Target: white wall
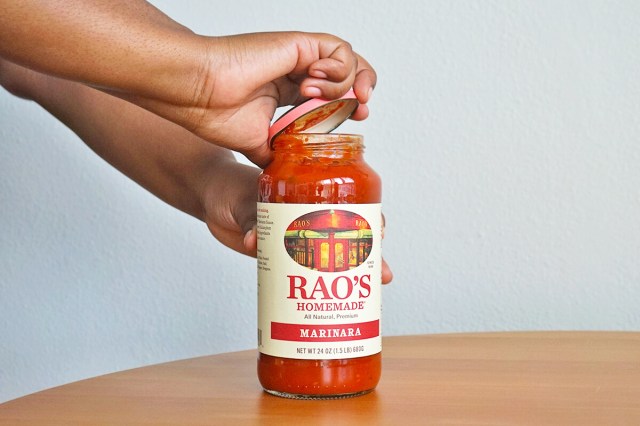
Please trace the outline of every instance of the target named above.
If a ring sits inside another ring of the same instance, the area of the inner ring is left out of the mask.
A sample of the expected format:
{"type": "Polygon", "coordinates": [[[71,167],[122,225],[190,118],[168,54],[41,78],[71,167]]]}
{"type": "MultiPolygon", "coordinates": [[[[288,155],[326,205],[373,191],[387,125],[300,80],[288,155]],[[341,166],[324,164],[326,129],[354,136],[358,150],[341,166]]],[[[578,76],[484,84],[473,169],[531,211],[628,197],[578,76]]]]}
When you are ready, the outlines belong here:
{"type": "MultiPolygon", "coordinates": [[[[389,223],[383,251],[395,270],[395,283],[384,290],[384,331],[387,335],[487,330],[555,329],[640,329],[640,7],[638,2],[550,1],[326,1],[321,2],[236,0],[232,2],[156,0],[155,5],[200,33],[217,34],[290,29],[330,32],[348,39],[378,70],[379,81],[368,122],[347,124],[345,131],[364,133],[368,145],[367,160],[382,174],[384,185],[384,209],[389,223]]],[[[160,202],[101,161],[68,131],[36,106],[0,92],[0,401],[74,380],[146,364],[254,347],[255,277],[253,260],[228,251],[211,238],[202,224],[160,202]]]]}

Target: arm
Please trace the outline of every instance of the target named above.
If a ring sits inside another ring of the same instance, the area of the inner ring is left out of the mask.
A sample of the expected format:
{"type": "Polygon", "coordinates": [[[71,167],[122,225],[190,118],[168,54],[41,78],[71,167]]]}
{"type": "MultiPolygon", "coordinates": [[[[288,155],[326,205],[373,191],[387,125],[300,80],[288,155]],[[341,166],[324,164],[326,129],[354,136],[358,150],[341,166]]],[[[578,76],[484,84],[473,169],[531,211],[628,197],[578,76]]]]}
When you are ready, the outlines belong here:
{"type": "Polygon", "coordinates": [[[353,119],[365,119],[368,113],[366,105],[377,77],[367,62],[353,51],[348,43],[332,35],[291,32],[253,34],[225,37],[207,37],[197,35],[173,21],[153,6],[141,0],[0,0],[0,56],[37,71],[88,84],[134,103],[182,126],[208,141],[243,153],[258,165],[265,166],[272,157],[267,142],[268,127],[277,106],[297,104],[306,97],[338,98],[353,86],[362,105],[354,115],[353,119]]]}
{"type": "Polygon", "coordinates": [[[205,222],[215,237],[225,245],[241,253],[255,256],[255,236],[251,234],[245,245],[245,236],[255,223],[255,207],[259,169],[237,163],[231,152],[206,142],[183,128],[131,104],[80,84],[44,75],[0,59],[0,84],[12,93],[35,101],[75,132],[90,148],[116,168],[167,203],[205,222]]]}
{"type": "Polygon", "coordinates": [[[201,66],[205,56],[197,45],[198,39],[186,28],[173,21],[147,2],[134,0],[1,0],[0,4],[0,56],[33,69],[64,78],[131,93],[148,94],[152,91],[159,91],[169,98],[180,99],[196,78],[193,71],[201,66]],[[175,77],[181,77],[180,85],[173,81],[175,77]]]}
{"type": "MultiPolygon", "coordinates": [[[[34,100],[73,130],[88,146],[116,168],[167,203],[205,222],[213,235],[226,246],[244,254],[255,256],[257,243],[255,231],[258,169],[237,163],[230,151],[206,142],[188,131],[141,108],[80,84],[44,75],[0,59],[0,84],[15,95],[34,100]]],[[[390,269],[383,259],[382,280],[386,284],[393,279],[390,269]]]]}

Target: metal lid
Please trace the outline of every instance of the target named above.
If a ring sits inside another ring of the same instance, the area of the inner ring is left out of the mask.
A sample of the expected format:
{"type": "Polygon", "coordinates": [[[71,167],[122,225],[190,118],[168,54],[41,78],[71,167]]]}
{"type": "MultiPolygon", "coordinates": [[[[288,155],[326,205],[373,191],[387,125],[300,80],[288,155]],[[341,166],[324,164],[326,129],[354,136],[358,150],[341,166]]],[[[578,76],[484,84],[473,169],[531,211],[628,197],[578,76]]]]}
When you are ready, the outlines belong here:
{"type": "Polygon", "coordinates": [[[272,145],[274,141],[281,133],[329,133],[349,118],[355,111],[359,105],[354,92],[351,88],[345,95],[338,99],[334,100],[329,100],[321,98],[313,98],[297,106],[292,108],[275,121],[270,128],[269,133],[269,140],[272,145]]]}

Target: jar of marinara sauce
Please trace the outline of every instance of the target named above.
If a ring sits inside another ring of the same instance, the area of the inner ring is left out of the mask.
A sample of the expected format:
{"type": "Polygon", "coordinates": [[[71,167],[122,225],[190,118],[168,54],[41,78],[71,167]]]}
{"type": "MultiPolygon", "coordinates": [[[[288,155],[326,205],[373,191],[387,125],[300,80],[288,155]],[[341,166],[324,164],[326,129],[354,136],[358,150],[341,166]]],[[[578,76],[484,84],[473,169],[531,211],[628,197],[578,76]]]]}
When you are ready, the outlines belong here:
{"type": "Polygon", "coordinates": [[[318,399],[348,397],[368,393],[376,387],[381,373],[381,204],[381,182],[379,177],[363,159],[363,136],[329,133],[350,116],[359,105],[352,91],[340,99],[332,101],[313,99],[291,110],[273,124],[270,134],[275,158],[259,177],[258,224],[258,377],[264,389],[274,395],[299,399],[318,399]]]}

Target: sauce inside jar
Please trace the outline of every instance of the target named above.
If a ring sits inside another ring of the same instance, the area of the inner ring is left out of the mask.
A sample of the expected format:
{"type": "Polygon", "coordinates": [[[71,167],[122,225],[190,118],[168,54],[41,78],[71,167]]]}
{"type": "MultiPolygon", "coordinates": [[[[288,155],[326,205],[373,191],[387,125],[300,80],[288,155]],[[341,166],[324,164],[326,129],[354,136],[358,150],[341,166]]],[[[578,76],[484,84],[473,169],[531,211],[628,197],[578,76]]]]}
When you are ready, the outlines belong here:
{"type": "Polygon", "coordinates": [[[304,325],[302,320],[275,322],[270,312],[286,309],[262,303],[263,295],[272,288],[259,278],[260,309],[258,375],[261,384],[267,392],[285,397],[311,399],[357,396],[373,390],[379,381],[381,370],[380,337],[380,252],[381,226],[378,222],[381,197],[381,179],[363,159],[363,140],[361,136],[340,134],[282,133],[274,140],[274,159],[259,178],[258,233],[258,248],[259,276],[273,273],[276,268],[273,253],[278,248],[270,249],[260,242],[272,237],[278,228],[273,222],[275,205],[288,204],[298,208],[313,207],[315,212],[297,217],[297,213],[284,221],[290,225],[284,231],[288,270],[302,270],[299,265],[313,273],[313,279],[287,271],[276,282],[285,285],[279,306],[291,306],[292,310],[319,309],[323,312],[303,312],[310,318],[330,318],[328,325],[304,325]],[[274,342],[292,348],[290,352],[270,349],[262,342],[265,334],[283,341],[274,342]],[[314,214],[323,217],[316,220],[314,214]]]}

